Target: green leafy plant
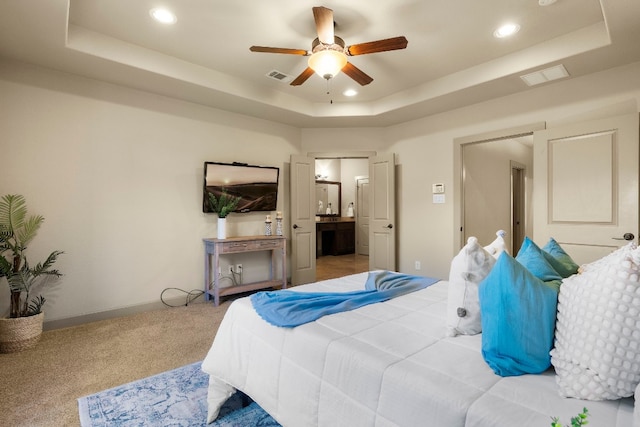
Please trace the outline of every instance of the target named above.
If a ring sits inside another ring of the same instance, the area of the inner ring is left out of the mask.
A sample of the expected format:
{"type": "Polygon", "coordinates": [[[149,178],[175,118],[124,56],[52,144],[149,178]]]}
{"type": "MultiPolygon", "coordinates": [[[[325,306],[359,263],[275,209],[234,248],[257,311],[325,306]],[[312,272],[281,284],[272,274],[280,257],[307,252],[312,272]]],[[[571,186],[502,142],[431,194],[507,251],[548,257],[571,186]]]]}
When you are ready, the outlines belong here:
{"type": "Polygon", "coordinates": [[[9,285],[10,293],[10,310],[9,317],[13,318],[30,316],[40,313],[46,300],[41,294],[32,298],[31,293],[35,286],[42,283],[45,278],[63,276],[58,270],[51,268],[63,251],[53,251],[44,261],[33,266],[29,264],[25,252],[28,246],[35,236],[44,220],[44,216],[38,215],[27,216],[27,208],[25,198],[20,195],[5,195],[0,201],[0,255],[0,278],[5,277],[9,285]]]}
{"type": "Polygon", "coordinates": [[[232,196],[227,193],[223,191],[218,198],[212,193],[208,191],[209,203],[210,207],[212,211],[217,213],[219,218],[226,218],[227,215],[232,212],[236,209],[241,199],[240,197],[232,196]]]}
{"type": "MultiPolygon", "coordinates": [[[[583,426],[588,424],[587,418],[588,416],[588,409],[585,407],[582,412],[577,415],[571,419],[571,427],[578,427],[583,426]]],[[[560,422],[558,417],[554,417],[552,420],[551,427],[563,427],[560,422]]]]}

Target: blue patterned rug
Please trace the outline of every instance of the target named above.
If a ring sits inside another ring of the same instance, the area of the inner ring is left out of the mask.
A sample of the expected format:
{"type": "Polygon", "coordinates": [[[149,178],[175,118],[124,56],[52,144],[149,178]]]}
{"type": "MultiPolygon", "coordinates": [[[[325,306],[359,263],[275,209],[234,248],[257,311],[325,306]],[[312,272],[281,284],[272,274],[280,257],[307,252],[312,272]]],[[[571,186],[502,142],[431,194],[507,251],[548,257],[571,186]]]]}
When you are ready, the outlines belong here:
{"type": "Polygon", "coordinates": [[[197,427],[281,427],[278,423],[253,401],[240,392],[235,393],[224,405],[217,420],[210,424],[206,424],[208,375],[201,371],[201,362],[192,364],[78,399],[80,422],[82,427],[106,427],[121,426],[125,427],[156,426],[197,427]]]}

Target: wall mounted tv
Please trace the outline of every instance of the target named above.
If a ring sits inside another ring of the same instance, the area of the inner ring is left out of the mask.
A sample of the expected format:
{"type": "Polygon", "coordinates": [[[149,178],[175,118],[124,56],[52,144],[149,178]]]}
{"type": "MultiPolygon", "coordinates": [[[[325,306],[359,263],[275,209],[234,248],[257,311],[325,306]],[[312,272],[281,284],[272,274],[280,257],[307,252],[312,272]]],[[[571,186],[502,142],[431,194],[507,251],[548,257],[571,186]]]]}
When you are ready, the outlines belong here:
{"type": "Polygon", "coordinates": [[[275,167],[250,165],[243,163],[230,163],[204,162],[203,212],[212,213],[209,203],[209,197],[207,193],[213,193],[217,198],[224,192],[233,196],[237,196],[241,198],[235,212],[272,211],[276,210],[279,174],[279,168],[275,167]]]}

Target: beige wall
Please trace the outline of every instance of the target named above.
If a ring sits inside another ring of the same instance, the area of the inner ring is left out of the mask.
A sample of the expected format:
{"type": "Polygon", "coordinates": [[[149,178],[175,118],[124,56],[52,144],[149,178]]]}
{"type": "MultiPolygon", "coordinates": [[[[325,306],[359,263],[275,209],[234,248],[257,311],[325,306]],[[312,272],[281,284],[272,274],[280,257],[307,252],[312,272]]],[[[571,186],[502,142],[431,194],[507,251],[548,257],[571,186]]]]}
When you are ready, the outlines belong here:
{"type": "MultiPolygon", "coordinates": [[[[203,162],[208,161],[236,161],[280,167],[279,209],[284,211],[288,204],[288,166],[291,153],[299,153],[300,133],[298,129],[60,73],[3,62],[0,73],[0,195],[17,193],[25,195],[31,212],[41,214],[47,219],[29,250],[33,261],[39,260],[55,248],[66,251],[57,265],[65,275],[60,285],[47,291],[46,315],[48,321],[159,301],[162,290],[169,287],[191,290],[203,288],[203,238],[216,236],[216,216],[202,213],[203,162]]],[[[230,214],[228,228],[231,235],[263,234],[264,213],[230,214]]],[[[243,262],[246,283],[268,268],[266,252],[256,256],[255,264],[243,262]]],[[[0,314],[8,305],[4,283],[0,295],[0,314]]],[[[164,296],[184,298],[183,294],[169,292],[164,296]]]]}
{"type": "Polygon", "coordinates": [[[399,218],[399,269],[411,273],[414,260],[422,260],[423,273],[431,272],[436,277],[448,277],[449,261],[459,248],[459,219],[454,208],[455,195],[454,176],[460,172],[454,168],[454,139],[482,133],[545,121],[549,127],[565,122],[581,119],[585,117],[607,115],[630,109],[638,112],[640,101],[640,62],[630,66],[595,75],[554,84],[531,90],[519,95],[505,97],[451,112],[400,125],[389,130],[392,141],[388,150],[398,153],[398,162],[401,166],[401,185],[398,195],[404,201],[411,195],[413,203],[410,209],[403,203],[399,218]],[[447,203],[443,205],[431,204],[430,183],[444,182],[447,189],[447,203]],[[417,232],[425,238],[413,238],[417,232]],[[428,184],[418,189],[418,183],[428,184]]]}
{"type": "MultiPolygon", "coordinates": [[[[305,152],[396,152],[397,174],[397,246],[399,271],[413,274],[414,260],[422,261],[421,274],[447,278],[451,257],[457,252],[459,237],[456,225],[454,175],[454,142],[456,138],[543,121],[552,124],[629,109],[637,112],[640,99],[640,63],[588,77],[579,78],[387,128],[298,129],[65,74],[0,61],[0,194],[24,193],[32,211],[43,214],[47,220],[31,251],[34,260],[56,248],[67,251],[59,265],[65,276],[61,285],[47,293],[47,319],[54,320],[157,301],[163,288],[200,289],[203,282],[202,238],[215,234],[215,217],[201,214],[202,165],[204,161],[239,161],[281,167],[279,208],[288,213],[288,164],[290,155],[305,152]],[[432,204],[431,189],[432,183],[445,183],[446,204],[432,204]]],[[[264,217],[258,213],[232,217],[232,229],[239,234],[261,234],[264,217]]]]}
{"type": "Polygon", "coordinates": [[[568,122],[640,110],[640,62],[629,65],[594,75],[551,84],[516,95],[505,97],[382,129],[304,129],[302,133],[302,149],[310,152],[346,150],[345,146],[324,148],[325,143],[335,138],[345,141],[357,141],[353,148],[366,150],[364,141],[371,141],[370,150],[396,153],[397,189],[397,246],[398,270],[407,273],[415,273],[413,261],[421,261],[421,274],[447,279],[451,259],[459,249],[459,234],[460,220],[456,215],[455,201],[458,195],[454,183],[459,170],[454,168],[455,158],[454,139],[546,121],[548,127],[568,122]],[[445,183],[445,204],[432,204],[431,187],[432,183],[445,183]]]}

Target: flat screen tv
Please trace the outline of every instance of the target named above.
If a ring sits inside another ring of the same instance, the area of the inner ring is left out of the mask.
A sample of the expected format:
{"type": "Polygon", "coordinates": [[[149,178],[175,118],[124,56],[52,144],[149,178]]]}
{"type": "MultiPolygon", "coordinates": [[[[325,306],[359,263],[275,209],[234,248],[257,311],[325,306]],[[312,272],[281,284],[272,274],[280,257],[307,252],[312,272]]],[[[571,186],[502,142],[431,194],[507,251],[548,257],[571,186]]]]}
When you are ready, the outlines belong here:
{"type": "Polygon", "coordinates": [[[279,168],[275,167],[250,165],[243,163],[230,163],[204,162],[203,212],[212,214],[208,193],[212,193],[217,197],[224,193],[241,198],[235,212],[276,211],[279,174],[279,168]]]}

